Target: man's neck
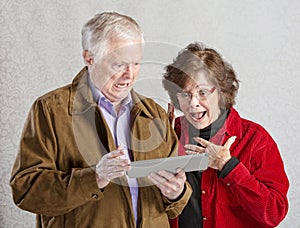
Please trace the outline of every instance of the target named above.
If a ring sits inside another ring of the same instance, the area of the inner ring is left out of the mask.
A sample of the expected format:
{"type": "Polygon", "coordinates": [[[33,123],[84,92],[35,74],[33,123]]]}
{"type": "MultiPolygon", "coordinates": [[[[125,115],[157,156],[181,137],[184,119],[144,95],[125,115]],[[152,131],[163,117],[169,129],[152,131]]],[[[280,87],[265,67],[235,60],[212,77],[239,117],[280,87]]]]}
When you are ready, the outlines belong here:
{"type": "Polygon", "coordinates": [[[122,103],[122,101],[117,101],[119,102],[112,102],[115,110],[116,114],[119,115],[120,108],[122,103]]]}

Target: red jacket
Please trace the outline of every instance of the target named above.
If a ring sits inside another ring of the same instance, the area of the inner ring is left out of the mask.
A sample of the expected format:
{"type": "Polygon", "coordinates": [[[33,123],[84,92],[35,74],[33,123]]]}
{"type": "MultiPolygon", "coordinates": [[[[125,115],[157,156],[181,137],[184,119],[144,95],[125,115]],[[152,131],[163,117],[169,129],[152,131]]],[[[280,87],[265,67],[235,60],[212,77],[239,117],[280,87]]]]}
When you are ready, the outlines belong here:
{"type": "MultiPolygon", "coordinates": [[[[234,108],[231,108],[230,113],[224,125],[209,141],[219,145],[225,143],[230,136],[238,136],[230,148],[231,154],[239,159],[240,163],[224,178],[218,178],[216,170],[209,168],[202,173],[201,186],[202,198],[201,196],[203,220],[203,228],[211,228],[215,227],[220,228],[233,227],[233,228],[273,227],[277,226],[286,216],[288,209],[287,193],[289,186],[289,182],[285,172],[283,162],[276,144],[272,138],[263,127],[246,119],[242,119],[234,108]]],[[[176,118],[175,127],[176,133],[180,139],[179,148],[179,155],[185,154],[185,150],[183,146],[188,143],[188,122],[184,116],[176,118]]],[[[178,227],[177,218],[170,221],[171,227],[178,227]]]]}

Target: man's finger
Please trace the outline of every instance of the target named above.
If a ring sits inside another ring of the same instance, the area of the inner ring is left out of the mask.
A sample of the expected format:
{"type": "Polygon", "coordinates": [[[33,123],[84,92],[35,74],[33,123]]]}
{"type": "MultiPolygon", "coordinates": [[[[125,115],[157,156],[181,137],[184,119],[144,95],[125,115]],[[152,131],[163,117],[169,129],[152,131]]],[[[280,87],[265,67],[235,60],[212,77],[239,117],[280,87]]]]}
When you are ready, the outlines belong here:
{"type": "Polygon", "coordinates": [[[122,146],[118,146],[117,150],[113,151],[112,151],[105,156],[109,159],[114,158],[121,156],[125,154],[125,151],[124,151],[122,146]]]}

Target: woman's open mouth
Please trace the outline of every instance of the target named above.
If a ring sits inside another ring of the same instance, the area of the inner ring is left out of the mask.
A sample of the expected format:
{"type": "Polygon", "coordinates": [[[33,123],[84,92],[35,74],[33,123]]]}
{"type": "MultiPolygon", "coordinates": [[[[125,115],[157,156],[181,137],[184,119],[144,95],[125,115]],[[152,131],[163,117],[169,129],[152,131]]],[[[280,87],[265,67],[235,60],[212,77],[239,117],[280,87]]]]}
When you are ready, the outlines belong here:
{"type": "Polygon", "coordinates": [[[205,115],[207,112],[205,111],[203,112],[198,112],[190,113],[191,116],[194,120],[198,121],[202,119],[205,115]]]}

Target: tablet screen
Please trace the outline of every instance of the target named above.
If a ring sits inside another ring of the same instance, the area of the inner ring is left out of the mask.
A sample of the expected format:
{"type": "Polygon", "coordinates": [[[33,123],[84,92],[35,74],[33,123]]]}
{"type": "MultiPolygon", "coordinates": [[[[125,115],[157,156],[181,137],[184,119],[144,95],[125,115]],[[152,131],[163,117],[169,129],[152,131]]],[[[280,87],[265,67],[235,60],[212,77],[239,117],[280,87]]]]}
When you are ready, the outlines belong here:
{"type": "Polygon", "coordinates": [[[208,158],[207,154],[195,154],[191,155],[188,155],[172,157],[146,160],[131,162],[131,170],[128,171],[127,174],[130,178],[135,178],[147,176],[154,172],[161,171],[159,170],[164,170],[175,173],[177,168],[182,168],[186,171],[184,172],[197,171],[195,170],[202,171],[208,168],[208,158]]]}

